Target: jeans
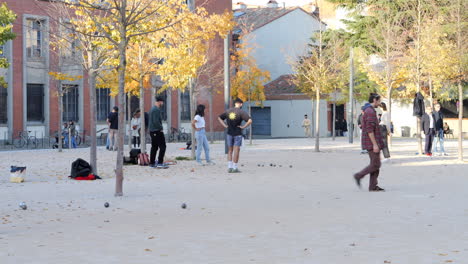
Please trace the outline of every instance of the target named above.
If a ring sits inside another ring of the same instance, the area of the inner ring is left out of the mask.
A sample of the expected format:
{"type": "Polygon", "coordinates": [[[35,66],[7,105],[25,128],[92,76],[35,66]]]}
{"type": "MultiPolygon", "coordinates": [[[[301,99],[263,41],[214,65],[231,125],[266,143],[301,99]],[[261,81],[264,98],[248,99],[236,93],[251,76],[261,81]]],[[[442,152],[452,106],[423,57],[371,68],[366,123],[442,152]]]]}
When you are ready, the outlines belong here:
{"type": "Polygon", "coordinates": [[[444,144],[444,132],[442,128],[436,131],[435,132],[435,138],[433,144],[433,151],[434,153],[439,152],[438,145],[439,142],[440,146],[440,153],[445,153],[444,144]]]}
{"type": "Polygon", "coordinates": [[[361,179],[367,175],[368,174],[370,174],[369,185],[369,191],[373,190],[377,187],[379,174],[381,165],[380,156],[380,150],[377,154],[372,150],[368,150],[368,154],[370,159],[370,164],[365,168],[361,171],[355,174],[355,178],[357,179],[361,179]]]}
{"type": "Polygon", "coordinates": [[[432,148],[434,137],[434,129],[430,127],[429,134],[426,134],[425,143],[425,154],[432,154],[432,148]]]}
{"type": "MultiPolygon", "coordinates": [[[[69,134],[67,133],[65,134],[64,135],[64,145],[66,146],[63,146],[68,148],[69,138],[69,134]]],[[[77,148],[77,146],[76,141],[74,136],[71,136],[71,147],[73,148],[77,148]]]]}
{"type": "Polygon", "coordinates": [[[208,140],[207,138],[205,129],[201,129],[203,130],[197,131],[195,132],[195,136],[197,141],[196,160],[197,162],[201,162],[201,156],[202,148],[204,149],[205,153],[205,157],[207,162],[210,162],[210,153],[208,140]]]}
{"type": "Polygon", "coordinates": [[[390,155],[388,145],[388,131],[386,126],[384,125],[380,125],[380,127],[382,138],[384,143],[384,147],[382,149],[382,153],[383,151],[384,158],[390,158],[390,155]]]}
{"type": "Polygon", "coordinates": [[[159,148],[158,163],[156,164],[163,164],[164,162],[164,158],[166,150],[166,145],[164,133],[161,131],[152,131],[151,133],[150,131],[151,141],[150,164],[151,165],[155,164],[156,154],[159,148]]]}

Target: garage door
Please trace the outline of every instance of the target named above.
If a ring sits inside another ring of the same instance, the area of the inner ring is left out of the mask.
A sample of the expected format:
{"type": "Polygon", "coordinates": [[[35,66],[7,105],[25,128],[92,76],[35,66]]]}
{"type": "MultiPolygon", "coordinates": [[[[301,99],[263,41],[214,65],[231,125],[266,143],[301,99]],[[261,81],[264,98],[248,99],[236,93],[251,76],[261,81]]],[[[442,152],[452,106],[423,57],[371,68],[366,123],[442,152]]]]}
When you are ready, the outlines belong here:
{"type": "Polygon", "coordinates": [[[261,107],[252,107],[252,120],[253,118],[252,131],[253,135],[265,135],[270,136],[271,134],[271,108],[269,107],[259,108],[261,107]]]}

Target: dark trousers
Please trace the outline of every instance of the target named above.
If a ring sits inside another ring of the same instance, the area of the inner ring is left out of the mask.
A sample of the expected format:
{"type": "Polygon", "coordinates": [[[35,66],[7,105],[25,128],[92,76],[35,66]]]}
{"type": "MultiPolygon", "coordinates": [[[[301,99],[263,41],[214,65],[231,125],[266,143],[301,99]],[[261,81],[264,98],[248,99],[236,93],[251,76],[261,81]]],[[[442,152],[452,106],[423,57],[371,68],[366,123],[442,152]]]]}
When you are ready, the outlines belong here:
{"type": "Polygon", "coordinates": [[[161,131],[152,131],[151,133],[150,131],[151,141],[151,145],[150,160],[150,164],[155,164],[155,160],[157,152],[159,148],[158,163],[159,164],[163,164],[166,150],[166,145],[164,133],[161,131]]]}
{"type": "Polygon", "coordinates": [[[370,164],[365,168],[361,171],[355,174],[355,178],[360,179],[364,177],[368,174],[370,174],[369,185],[369,191],[373,190],[377,187],[378,183],[378,178],[380,170],[381,165],[380,156],[380,150],[377,154],[372,150],[368,150],[368,152],[370,160],[370,164]]]}
{"type": "Polygon", "coordinates": [[[132,143],[134,145],[135,149],[136,147],[140,147],[140,142],[141,144],[140,139],[140,137],[138,136],[133,136],[132,143]]]}
{"type": "Polygon", "coordinates": [[[383,154],[385,158],[390,158],[390,155],[388,145],[388,130],[386,126],[384,125],[380,125],[381,135],[382,133],[382,138],[384,143],[384,147],[382,149],[383,154]]]}
{"type": "Polygon", "coordinates": [[[430,129],[429,130],[429,134],[426,134],[425,137],[425,154],[431,154],[432,152],[432,146],[434,139],[434,129],[432,128],[430,129]]]}

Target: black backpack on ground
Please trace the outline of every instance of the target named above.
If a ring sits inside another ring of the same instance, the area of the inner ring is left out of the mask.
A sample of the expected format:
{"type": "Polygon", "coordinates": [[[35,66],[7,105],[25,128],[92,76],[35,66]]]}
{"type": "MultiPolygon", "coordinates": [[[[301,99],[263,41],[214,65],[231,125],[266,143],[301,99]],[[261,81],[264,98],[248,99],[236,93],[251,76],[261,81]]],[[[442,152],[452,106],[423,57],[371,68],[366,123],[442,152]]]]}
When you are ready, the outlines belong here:
{"type": "Polygon", "coordinates": [[[79,158],[71,164],[71,173],[70,177],[72,178],[81,177],[85,177],[92,173],[92,168],[90,164],[86,161],[80,158],[79,158]]]}
{"type": "Polygon", "coordinates": [[[130,163],[137,165],[138,163],[138,156],[141,152],[141,150],[139,149],[131,149],[129,153],[130,163]]]}

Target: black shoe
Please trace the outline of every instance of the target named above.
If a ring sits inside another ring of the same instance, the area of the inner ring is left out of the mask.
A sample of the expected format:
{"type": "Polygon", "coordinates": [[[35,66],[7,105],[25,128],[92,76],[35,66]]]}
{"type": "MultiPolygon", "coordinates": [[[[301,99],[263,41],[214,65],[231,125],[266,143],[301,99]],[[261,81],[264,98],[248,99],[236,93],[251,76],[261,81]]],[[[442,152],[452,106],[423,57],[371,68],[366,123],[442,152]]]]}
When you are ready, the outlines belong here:
{"type": "Polygon", "coordinates": [[[382,188],[378,186],[377,186],[372,190],[369,191],[374,192],[385,192],[385,189],[382,188]]]}
{"type": "Polygon", "coordinates": [[[353,177],[354,178],[356,183],[359,188],[361,188],[361,179],[356,177],[356,173],[353,177]]]}

